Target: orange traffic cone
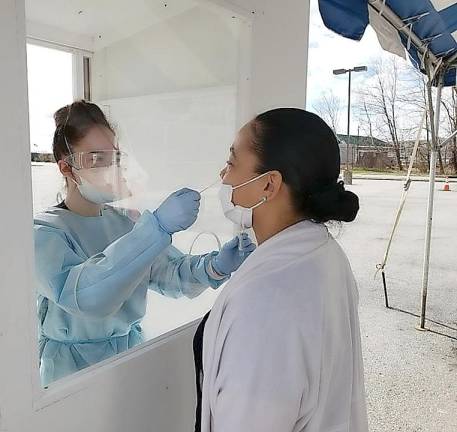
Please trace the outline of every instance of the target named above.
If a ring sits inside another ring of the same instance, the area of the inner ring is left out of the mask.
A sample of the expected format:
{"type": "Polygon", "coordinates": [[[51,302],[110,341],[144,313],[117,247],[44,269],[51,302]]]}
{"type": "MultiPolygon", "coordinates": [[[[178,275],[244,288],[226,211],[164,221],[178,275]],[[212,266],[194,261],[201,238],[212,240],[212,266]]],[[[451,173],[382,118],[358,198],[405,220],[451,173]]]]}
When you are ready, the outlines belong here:
{"type": "Polygon", "coordinates": [[[449,182],[447,176],[445,182],[444,186],[443,191],[450,191],[450,187],[449,182]]]}

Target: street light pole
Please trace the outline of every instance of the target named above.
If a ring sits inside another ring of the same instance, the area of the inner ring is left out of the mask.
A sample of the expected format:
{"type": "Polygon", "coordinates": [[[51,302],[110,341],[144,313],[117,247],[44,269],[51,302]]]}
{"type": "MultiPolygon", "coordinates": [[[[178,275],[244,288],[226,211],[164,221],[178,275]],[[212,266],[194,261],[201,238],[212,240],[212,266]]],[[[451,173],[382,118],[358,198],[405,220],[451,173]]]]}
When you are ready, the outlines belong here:
{"type": "Polygon", "coordinates": [[[352,183],[352,172],[349,166],[349,152],[350,130],[350,122],[351,100],[351,82],[352,72],[358,72],[367,71],[367,66],[359,66],[349,69],[337,69],[333,70],[333,75],[339,75],[349,73],[348,88],[348,101],[347,124],[346,163],[346,168],[343,174],[343,179],[346,184],[351,185],[352,183]]]}
{"type": "Polygon", "coordinates": [[[348,184],[352,184],[352,172],[349,165],[349,153],[350,131],[350,122],[351,100],[351,75],[352,71],[350,68],[348,71],[349,76],[348,83],[348,97],[347,118],[348,118],[347,123],[347,140],[346,169],[346,173],[347,171],[346,177],[349,177],[349,172],[350,174],[351,172],[350,179],[346,178],[345,181],[348,184]]]}
{"type": "Polygon", "coordinates": [[[357,139],[355,149],[355,153],[353,150],[352,155],[352,167],[357,166],[359,156],[360,138],[360,125],[358,125],[357,130],[357,139]]]}

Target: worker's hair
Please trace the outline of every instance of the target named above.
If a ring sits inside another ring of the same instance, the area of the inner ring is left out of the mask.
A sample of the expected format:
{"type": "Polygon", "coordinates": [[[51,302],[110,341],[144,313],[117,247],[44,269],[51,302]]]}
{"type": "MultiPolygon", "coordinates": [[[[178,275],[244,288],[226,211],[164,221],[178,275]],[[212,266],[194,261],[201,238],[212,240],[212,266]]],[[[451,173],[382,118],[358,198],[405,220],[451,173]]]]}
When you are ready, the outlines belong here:
{"type": "Polygon", "coordinates": [[[53,152],[56,162],[66,157],[69,153],[66,141],[72,150],[79,140],[83,139],[94,126],[104,127],[115,133],[113,128],[102,111],[96,104],[81,100],[65,106],[56,111],[54,115],[56,128],[53,140],[53,152]]]}
{"type": "Polygon", "coordinates": [[[254,138],[254,149],[260,161],[256,171],[260,174],[276,170],[280,172],[286,185],[289,187],[296,210],[307,219],[320,223],[331,221],[342,221],[349,222],[354,220],[359,210],[359,198],[353,193],[344,189],[344,183],[338,181],[340,170],[340,155],[338,142],[336,136],[330,128],[319,116],[301,109],[289,108],[281,108],[269,111],[259,115],[251,122],[254,138]]]}

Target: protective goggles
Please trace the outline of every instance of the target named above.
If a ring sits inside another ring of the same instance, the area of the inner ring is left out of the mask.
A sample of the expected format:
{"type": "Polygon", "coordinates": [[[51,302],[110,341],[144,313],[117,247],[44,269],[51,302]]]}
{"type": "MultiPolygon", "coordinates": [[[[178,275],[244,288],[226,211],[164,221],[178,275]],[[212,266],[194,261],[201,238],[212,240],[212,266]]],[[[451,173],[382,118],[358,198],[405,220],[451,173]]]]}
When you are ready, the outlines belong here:
{"type": "Polygon", "coordinates": [[[108,168],[109,167],[121,167],[126,165],[127,158],[127,154],[118,150],[107,150],[103,151],[81,152],[71,154],[64,159],[64,161],[74,168],[79,169],[108,168]]]}

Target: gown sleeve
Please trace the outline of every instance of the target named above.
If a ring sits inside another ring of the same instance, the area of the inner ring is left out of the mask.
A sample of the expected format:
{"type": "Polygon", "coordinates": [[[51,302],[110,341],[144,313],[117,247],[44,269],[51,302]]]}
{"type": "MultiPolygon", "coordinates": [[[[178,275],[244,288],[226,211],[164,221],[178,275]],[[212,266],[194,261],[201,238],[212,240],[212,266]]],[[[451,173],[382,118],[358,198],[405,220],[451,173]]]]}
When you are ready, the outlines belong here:
{"type": "Polygon", "coordinates": [[[214,252],[203,255],[185,255],[176,248],[171,245],[153,264],[151,268],[150,279],[150,289],[168,297],[177,298],[184,296],[188,298],[194,298],[202,293],[209,287],[216,289],[230,278],[223,276],[219,277],[211,270],[211,260],[218,252],[214,252]]]}
{"type": "Polygon", "coordinates": [[[155,217],[149,211],[145,211],[132,230],[111,244],[102,252],[88,258],[82,257],[76,253],[64,230],[44,225],[34,225],[36,271],[38,282],[38,293],[54,302],[69,313],[87,317],[100,318],[108,316],[116,312],[131,295],[143,279],[147,277],[153,261],[171,244],[171,236],[161,229],[155,217]]]}

